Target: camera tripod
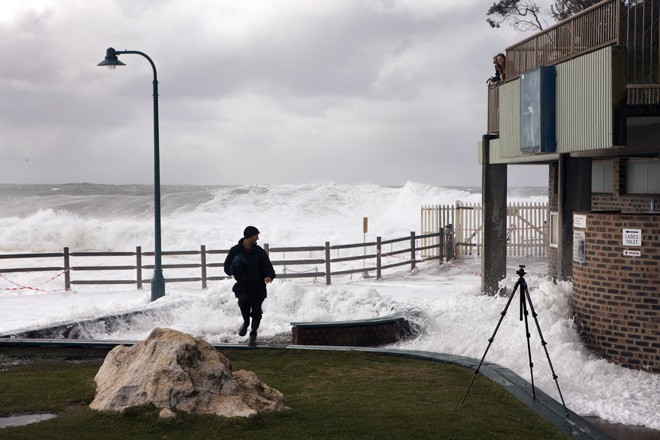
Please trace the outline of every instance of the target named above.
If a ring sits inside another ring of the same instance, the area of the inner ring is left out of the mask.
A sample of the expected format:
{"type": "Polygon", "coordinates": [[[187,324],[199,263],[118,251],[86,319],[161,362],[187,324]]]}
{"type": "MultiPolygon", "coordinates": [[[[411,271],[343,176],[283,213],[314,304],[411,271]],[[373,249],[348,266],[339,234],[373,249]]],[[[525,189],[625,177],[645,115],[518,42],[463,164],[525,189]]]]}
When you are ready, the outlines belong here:
{"type": "Polygon", "coordinates": [[[533,306],[526,282],[524,278],[525,273],[524,269],[525,265],[519,265],[520,269],[516,272],[519,276],[512,293],[503,311],[491,338],[488,341],[488,345],[475,372],[461,403],[463,404],[476,378],[498,330],[519,286],[521,290],[520,295],[520,322],[524,319],[526,332],[528,355],[530,369],[532,392],[533,399],[536,399],[533,370],[533,366],[530,341],[530,334],[528,320],[528,313],[527,303],[534,319],[552,374],[554,380],[566,415],[569,416],[557,379],[558,377],[555,373],[548,351],[546,341],[544,340],[537,316],[533,306]]]}

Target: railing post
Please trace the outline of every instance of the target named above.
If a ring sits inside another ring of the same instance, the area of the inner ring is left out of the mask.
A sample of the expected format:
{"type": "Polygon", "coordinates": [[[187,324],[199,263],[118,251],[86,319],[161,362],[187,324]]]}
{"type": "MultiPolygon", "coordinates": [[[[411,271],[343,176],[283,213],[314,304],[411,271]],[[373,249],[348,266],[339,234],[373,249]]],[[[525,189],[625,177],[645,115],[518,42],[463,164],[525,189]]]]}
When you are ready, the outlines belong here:
{"type": "Polygon", "coordinates": [[[378,236],[376,240],[376,279],[381,279],[382,263],[382,258],[381,254],[382,246],[382,240],[380,236],[378,236]]]}
{"type": "Polygon", "coordinates": [[[200,252],[201,263],[201,267],[202,289],[206,289],[207,287],[207,276],[206,255],[206,249],[205,245],[201,245],[200,252]]]}
{"type": "Polygon", "coordinates": [[[330,285],[331,283],[331,277],[330,250],[330,242],[325,242],[325,261],[326,281],[326,285],[330,285]]]}
{"type": "Polygon", "coordinates": [[[445,244],[444,237],[444,228],[442,227],[440,228],[439,243],[439,264],[442,265],[445,256],[444,253],[445,244]]]}
{"type": "Polygon", "coordinates": [[[64,247],[63,252],[63,261],[64,267],[65,291],[69,291],[71,287],[70,272],[70,268],[69,249],[68,247],[64,247]]]}
{"type": "Polygon", "coordinates": [[[463,242],[464,213],[461,209],[462,207],[461,201],[456,201],[455,210],[455,221],[453,229],[454,243],[453,242],[455,252],[451,256],[459,256],[458,248],[458,244],[463,242]]]}
{"type": "Polygon", "coordinates": [[[141,246],[136,246],[136,271],[137,289],[142,289],[142,257],[141,246]]]}
{"type": "Polygon", "coordinates": [[[619,46],[621,45],[621,14],[620,3],[622,2],[616,1],[615,4],[615,21],[616,19],[615,26],[615,31],[616,45],[619,46]]]}
{"type": "Polygon", "coordinates": [[[530,67],[533,69],[536,68],[539,64],[538,42],[538,38],[535,38],[534,41],[534,65],[530,67]]]}
{"type": "Polygon", "coordinates": [[[270,251],[269,244],[267,243],[265,243],[263,247],[267,255],[270,257],[270,251]]]}
{"type": "Polygon", "coordinates": [[[415,269],[416,263],[416,253],[415,246],[416,242],[415,233],[414,231],[411,231],[410,236],[410,242],[411,250],[410,248],[411,254],[411,271],[415,269]]]}
{"type": "Polygon", "coordinates": [[[571,20],[570,23],[570,33],[569,31],[570,37],[570,53],[575,53],[575,20],[571,20]]]}
{"type": "Polygon", "coordinates": [[[447,261],[451,260],[455,258],[454,235],[454,229],[452,223],[445,226],[444,238],[445,236],[445,257],[447,261]]]}

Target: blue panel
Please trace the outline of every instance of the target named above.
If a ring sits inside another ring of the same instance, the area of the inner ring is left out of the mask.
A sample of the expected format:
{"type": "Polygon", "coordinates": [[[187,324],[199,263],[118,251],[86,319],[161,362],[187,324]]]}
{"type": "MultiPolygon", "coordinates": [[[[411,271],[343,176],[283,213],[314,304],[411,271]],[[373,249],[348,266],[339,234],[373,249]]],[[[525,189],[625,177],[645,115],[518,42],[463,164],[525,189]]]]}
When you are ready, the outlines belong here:
{"type": "Polygon", "coordinates": [[[520,84],[520,148],[522,153],[539,153],[554,152],[556,148],[556,135],[555,131],[556,123],[556,71],[554,66],[541,67],[521,75],[520,84]]]}

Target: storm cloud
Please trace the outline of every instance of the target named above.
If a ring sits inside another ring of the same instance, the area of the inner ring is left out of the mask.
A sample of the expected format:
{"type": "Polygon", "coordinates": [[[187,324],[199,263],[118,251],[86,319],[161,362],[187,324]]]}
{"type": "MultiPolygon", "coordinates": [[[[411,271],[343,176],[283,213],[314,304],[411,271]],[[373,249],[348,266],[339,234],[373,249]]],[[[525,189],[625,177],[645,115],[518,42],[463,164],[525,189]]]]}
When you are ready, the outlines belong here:
{"type": "MultiPolygon", "coordinates": [[[[110,71],[97,67],[108,47],[146,52],[158,68],[161,175],[162,184],[217,184],[334,182],[400,185],[410,180],[436,185],[480,185],[481,173],[477,161],[477,144],[486,128],[486,80],[492,73],[492,56],[525,36],[506,29],[491,30],[485,22],[486,5],[483,1],[379,0],[261,0],[238,2],[234,0],[94,0],[36,0],[32,1],[4,0],[0,6],[0,150],[0,170],[2,183],[56,183],[61,182],[152,183],[153,153],[152,71],[147,60],[135,55],[120,55],[126,66],[110,71]]],[[[545,184],[544,167],[509,173],[512,184],[545,184]]]]}

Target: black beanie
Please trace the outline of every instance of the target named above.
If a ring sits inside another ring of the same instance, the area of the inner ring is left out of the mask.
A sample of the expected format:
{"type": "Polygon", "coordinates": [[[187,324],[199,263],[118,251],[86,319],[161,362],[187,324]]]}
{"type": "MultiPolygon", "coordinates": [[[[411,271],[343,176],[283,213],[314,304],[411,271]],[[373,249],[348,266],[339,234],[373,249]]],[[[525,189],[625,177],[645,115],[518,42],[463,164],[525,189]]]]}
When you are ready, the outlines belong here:
{"type": "Polygon", "coordinates": [[[256,227],[252,226],[248,226],[244,229],[243,236],[245,238],[251,237],[260,233],[259,231],[256,227]]]}

